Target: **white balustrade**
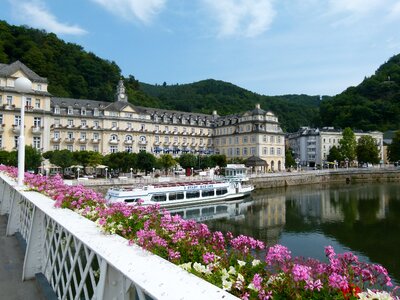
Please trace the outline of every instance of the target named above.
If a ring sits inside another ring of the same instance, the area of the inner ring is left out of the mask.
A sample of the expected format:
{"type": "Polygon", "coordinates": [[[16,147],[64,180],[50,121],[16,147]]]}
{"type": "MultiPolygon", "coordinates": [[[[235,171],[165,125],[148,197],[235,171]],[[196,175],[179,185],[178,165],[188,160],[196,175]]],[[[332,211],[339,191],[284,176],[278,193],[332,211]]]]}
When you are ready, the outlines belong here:
{"type": "Polygon", "coordinates": [[[101,233],[95,223],[67,209],[55,208],[54,201],[42,194],[17,188],[14,180],[4,174],[0,174],[0,214],[8,214],[7,236],[19,232],[27,244],[22,276],[23,280],[34,278],[36,273],[43,273],[55,293],[59,299],[88,299],[106,300],[111,299],[122,300],[138,299],[142,300],[153,299],[221,299],[228,300],[237,298],[209,283],[183,270],[177,266],[135,245],[128,245],[128,241],[120,236],[101,233]]]}

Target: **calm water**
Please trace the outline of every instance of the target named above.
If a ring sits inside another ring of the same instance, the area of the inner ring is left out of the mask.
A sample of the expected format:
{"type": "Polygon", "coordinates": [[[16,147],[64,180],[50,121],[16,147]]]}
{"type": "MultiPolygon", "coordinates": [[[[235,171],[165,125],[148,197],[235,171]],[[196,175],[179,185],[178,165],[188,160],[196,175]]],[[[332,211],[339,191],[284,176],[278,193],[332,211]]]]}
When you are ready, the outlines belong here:
{"type": "MultiPolygon", "coordinates": [[[[351,251],[360,256],[360,260],[381,264],[386,267],[395,283],[400,283],[400,183],[374,184],[367,184],[315,185],[277,189],[258,190],[253,193],[251,199],[244,202],[239,201],[213,208],[203,208],[202,216],[196,219],[206,222],[213,230],[230,231],[237,235],[242,234],[249,235],[266,242],[268,246],[279,243],[288,247],[295,256],[313,257],[324,260],[324,247],[331,244],[338,254],[345,251],[351,251]],[[213,212],[217,214],[218,219],[211,220],[213,216],[213,212]]],[[[196,212],[187,212],[188,217],[196,216],[196,212]]]]}

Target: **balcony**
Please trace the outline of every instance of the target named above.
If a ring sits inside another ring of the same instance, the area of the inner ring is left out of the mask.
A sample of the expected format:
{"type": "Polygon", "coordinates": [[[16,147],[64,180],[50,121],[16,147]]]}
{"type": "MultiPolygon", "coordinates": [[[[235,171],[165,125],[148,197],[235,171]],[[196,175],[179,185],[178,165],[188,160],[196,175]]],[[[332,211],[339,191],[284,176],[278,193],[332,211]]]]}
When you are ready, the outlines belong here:
{"type": "Polygon", "coordinates": [[[132,127],[128,127],[124,130],[129,132],[134,130],[133,129],[132,127]]]}
{"type": "Polygon", "coordinates": [[[178,135],[180,133],[178,131],[174,131],[173,133],[174,135],[178,135]]]}
{"type": "Polygon", "coordinates": [[[88,129],[90,128],[86,125],[80,125],[79,128],[82,129],[88,129]]]}
{"type": "Polygon", "coordinates": [[[100,143],[100,139],[98,138],[94,138],[90,141],[94,144],[99,144],[100,143]]]}
{"type": "Polygon", "coordinates": [[[71,124],[69,124],[65,126],[66,129],[70,129],[75,128],[75,125],[71,124]]]}
{"type": "Polygon", "coordinates": [[[154,144],[154,146],[160,146],[161,144],[161,142],[160,141],[156,141],[152,144],[154,144]]]}
{"type": "Polygon", "coordinates": [[[197,145],[197,143],[191,143],[192,148],[193,147],[197,145]]]}
{"type": "Polygon", "coordinates": [[[127,145],[132,145],[133,144],[133,140],[124,140],[124,144],[127,145]]]}
{"type": "Polygon", "coordinates": [[[179,146],[179,142],[175,142],[174,141],[173,146],[177,147],[175,146],[179,146]]]}
{"type": "Polygon", "coordinates": [[[75,138],[66,138],[65,141],[65,143],[74,143],[75,142],[75,138]]]}
{"type": "Polygon", "coordinates": [[[138,143],[140,145],[147,145],[148,143],[146,140],[142,141],[144,140],[139,140],[138,143]]]}
{"type": "Polygon", "coordinates": [[[185,143],[182,143],[182,147],[187,147],[189,144],[187,142],[183,142],[185,143]]]}
{"type": "Polygon", "coordinates": [[[37,135],[41,135],[43,132],[43,128],[45,127],[36,126],[32,126],[31,130],[32,132],[32,134],[37,135]]]}
{"type": "Polygon", "coordinates": [[[3,104],[3,108],[7,110],[12,110],[16,107],[15,106],[13,103],[12,105],[8,104],[3,104]]]}
{"type": "Polygon", "coordinates": [[[12,127],[12,132],[15,134],[20,134],[20,129],[21,131],[20,125],[14,125],[16,124],[12,125],[13,129],[12,127]]]}
{"type": "Polygon", "coordinates": [[[109,129],[112,131],[118,131],[119,129],[119,127],[114,127],[116,126],[112,127],[109,129]]]}
{"type": "Polygon", "coordinates": [[[56,129],[61,128],[62,128],[62,125],[60,124],[52,124],[51,127],[52,128],[56,129]]]}
{"type": "Polygon", "coordinates": [[[52,139],[51,137],[51,142],[54,143],[60,143],[61,139],[58,137],[53,137],[52,139]]]}
{"type": "Polygon", "coordinates": [[[79,141],[80,144],[86,144],[88,140],[87,138],[80,138],[79,141]]]}
{"type": "Polygon", "coordinates": [[[181,133],[184,135],[188,135],[188,133],[186,132],[181,133]]]}
{"type": "Polygon", "coordinates": [[[99,130],[102,128],[99,126],[93,126],[92,129],[95,130],[99,130]]]}
{"type": "Polygon", "coordinates": [[[119,143],[119,139],[110,139],[109,142],[109,144],[115,145],[119,143]]]}

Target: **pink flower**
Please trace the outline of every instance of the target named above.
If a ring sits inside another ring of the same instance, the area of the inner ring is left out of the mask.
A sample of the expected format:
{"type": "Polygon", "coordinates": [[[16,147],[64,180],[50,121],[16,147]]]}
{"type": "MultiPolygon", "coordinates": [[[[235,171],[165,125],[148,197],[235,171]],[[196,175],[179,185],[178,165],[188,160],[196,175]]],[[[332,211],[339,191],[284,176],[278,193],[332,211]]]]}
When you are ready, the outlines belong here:
{"type": "Polygon", "coordinates": [[[283,263],[287,260],[291,260],[291,253],[288,249],[287,247],[277,244],[277,245],[270,247],[266,256],[265,260],[268,265],[272,265],[276,263],[283,263]]]}
{"type": "Polygon", "coordinates": [[[304,281],[309,279],[310,277],[311,268],[307,266],[296,264],[295,263],[292,270],[293,280],[297,282],[300,281],[304,280],[304,281]]]}

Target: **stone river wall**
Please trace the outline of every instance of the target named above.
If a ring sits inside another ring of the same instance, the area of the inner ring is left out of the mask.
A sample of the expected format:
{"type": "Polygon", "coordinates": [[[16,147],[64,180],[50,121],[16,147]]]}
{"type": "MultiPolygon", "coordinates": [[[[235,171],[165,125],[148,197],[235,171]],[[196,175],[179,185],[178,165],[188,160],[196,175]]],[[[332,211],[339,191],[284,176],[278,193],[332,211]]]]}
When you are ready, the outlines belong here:
{"type": "Polygon", "coordinates": [[[306,171],[290,173],[270,174],[262,174],[255,176],[251,176],[250,181],[256,188],[267,188],[280,187],[309,184],[330,183],[340,183],[373,182],[387,182],[400,181],[400,169],[377,169],[347,169],[315,171],[306,171]]]}

